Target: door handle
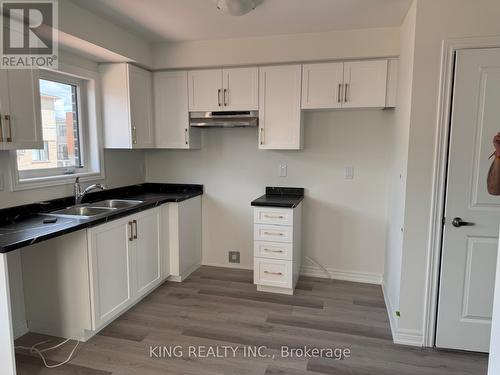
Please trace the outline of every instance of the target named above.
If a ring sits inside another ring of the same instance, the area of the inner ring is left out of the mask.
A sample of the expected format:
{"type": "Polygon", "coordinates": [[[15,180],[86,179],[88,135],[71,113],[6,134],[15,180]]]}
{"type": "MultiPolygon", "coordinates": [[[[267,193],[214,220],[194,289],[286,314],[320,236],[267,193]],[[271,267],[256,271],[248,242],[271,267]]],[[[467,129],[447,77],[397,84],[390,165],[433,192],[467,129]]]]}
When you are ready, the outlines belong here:
{"type": "Polygon", "coordinates": [[[338,85],[338,96],[337,100],[339,104],[340,103],[342,102],[342,85],[340,82],[338,85]]]}
{"type": "Polygon", "coordinates": [[[9,135],[6,139],[7,142],[12,142],[13,140],[12,134],[11,117],[10,115],[5,115],[4,118],[7,122],[8,123],[9,135]]]}
{"type": "Polygon", "coordinates": [[[261,127],[260,130],[260,144],[263,145],[264,143],[264,128],[261,127]]]}
{"type": "Polygon", "coordinates": [[[468,226],[472,226],[476,224],[472,222],[468,222],[464,221],[459,217],[455,217],[452,221],[452,225],[455,227],[468,226]]]}
{"type": "Polygon", "coordinates": [[[223,106],[221,104],[221,89],[218,89],[218,105],[219,107],[223,106]]]}
{"type": "Polygon", "coordinates": [[[132,222],[130,221],[128,222],[129,230],[129,241],[133,241],[134,237],[133,239],[133,231],[132,222]]]}
{"type": "Polygon", "coordinates": [[[3,142],[4,141],[3,132],[3,125],[2,120],[3,116],[4,115],[0,114],[0,142],[3,142]]]}
{"type": "Polygon", "coordinates": [[[135,126],[133,126],[132,129],[132,142],[133,144],[137,144],[137,130],[135,126]]]}
{"type": "Polygon", "coordinates": [[[185,144],[188,145],[188,128],[185,128],[185,135],[184,133],[185,137],[185,144]]]}
{"type": "Polygon", "coordinates": [[[344,100],[346,104],[349,100],[348,95],[349,84],[347,82],[345,85],[344,100]]]}
{"type": "Polygon", "coordinates": [[[134,229],[133,239],[137,239],[138,237],[138,231],[137,224],[137,220],[133,219],[135,220],[132,221],[134,229]]]}

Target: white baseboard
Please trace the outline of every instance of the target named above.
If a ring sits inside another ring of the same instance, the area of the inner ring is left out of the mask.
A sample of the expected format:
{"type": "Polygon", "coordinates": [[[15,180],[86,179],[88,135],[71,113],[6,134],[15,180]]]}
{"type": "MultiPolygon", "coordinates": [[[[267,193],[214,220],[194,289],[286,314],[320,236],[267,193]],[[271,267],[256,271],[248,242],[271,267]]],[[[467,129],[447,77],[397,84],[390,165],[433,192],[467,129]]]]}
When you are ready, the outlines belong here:
{"type": "Polygon", "coordinates": [[[391,331],[393,339],[394,344],[422,347],[423,345],[423,333],[416,330],[412,330],[404,329],[398,327],[398,319],[395,313],[395,309],[392,305],[390,300],[388,297],[384,283],[382,283],[382,289],[386,307],[389,318],[391,331]]]}
{"type": "Polygon", "coordinates": [[[180,275],[171,275],[168,277],[168,281],[177,282],[181,282],[187,278],[187,277],[201,266],[201,264],[195,264],[186,270],[180,275]]]}
{"type": "Polygon", "coordinates": [[[248,270],[253,270],[253,266],[244,266],[239,264],[229,263],[224,264],[214,263],[204,263],[201,265],[206,266],[216,267],[227,268],[241,269],[248,270]]]}
{"type": "Polygon", "coordinates": [[[315,265],[302,265],[300,274],[304,276],[316,277],[323,278],[330,278],[338,280],[365,283],[381,285],[382,281],[382,274],[376,273],[372,273],[356,271],[342,270],[335,269],[326,267],[329,275],[326,274],[325,270],[315,265]]]}

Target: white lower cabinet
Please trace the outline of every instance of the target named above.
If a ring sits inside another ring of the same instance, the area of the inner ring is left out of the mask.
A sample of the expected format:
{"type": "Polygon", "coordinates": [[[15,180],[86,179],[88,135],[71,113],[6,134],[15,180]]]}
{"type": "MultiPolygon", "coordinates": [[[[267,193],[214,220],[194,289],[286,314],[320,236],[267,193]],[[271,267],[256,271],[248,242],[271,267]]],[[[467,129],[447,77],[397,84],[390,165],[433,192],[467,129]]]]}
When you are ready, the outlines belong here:
{"type": "Polygon", "coordinates": [[[160,220],[160,209],[151,209],[88,230],[89,260],[91,279],[91,286],[90,290],[92,317],[92,329],[98,330],[159,284],[161,280],[161,254],[159,224],[160,220]]]}
{"type": "Polygon", "coordinates": [[[254,282],[257,286],[258,291],[288,294],[293,294],[299,275],[301,263],[301,218],[302,204],[294,208],[254,207],[254,282]]]}
{"type": "MultiPolygon", "coordinates": [[[[29,330],[33,332],[86,341],[96,333],[162,283],[170,274],[170,243],[172,224],[169,216],[172,205],[200,206],[199,210],[189,211],[199,214],[199,229],[201,241],[201,209],[200,197],[194,197],[196,203],[187,203],[190,199],[177,203],[169,203],[84,230],[77,231],[54,239],[30,246],[21,250],[27,322],[29,330]]],[[[197,219],[188,215],[187,219],[174,225],[175,229],[185,232],[181,237],[194,236],[188,221],[197,219]]],[[[201,245],[199,259],[201,263],[201,245]]],[[[176,250],[184,251],[184,247],[176,250]]]]}

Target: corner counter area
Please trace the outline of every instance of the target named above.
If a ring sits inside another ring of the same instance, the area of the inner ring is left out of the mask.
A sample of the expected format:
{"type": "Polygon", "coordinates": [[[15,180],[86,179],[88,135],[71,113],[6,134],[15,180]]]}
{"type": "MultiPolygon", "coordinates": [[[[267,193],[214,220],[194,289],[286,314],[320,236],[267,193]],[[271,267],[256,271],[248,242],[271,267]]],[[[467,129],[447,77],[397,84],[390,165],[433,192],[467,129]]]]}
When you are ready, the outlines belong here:
{"type": "MultiPolygon", "coordinates": [[[[86,341],[166,280],[181,281],[201,265],[201,198],[204,186],[196,185],[144,183],[87,194],[82,206],[73,206],[75,198],[69,197],[0,210],[0,254],[2,270],[2,337],[9,340],[11,347],[14,339],[28,332],[86,341]],[[87,209],[104,202],[118,206],[90,216],[59,215],[62,207],[83,207],[87,209]],[[133,206],[120,208],[122,202],[132,202],[133,206]]],[[[7,342],[0,347],[3,354],[11,351],[7,342]]]]}

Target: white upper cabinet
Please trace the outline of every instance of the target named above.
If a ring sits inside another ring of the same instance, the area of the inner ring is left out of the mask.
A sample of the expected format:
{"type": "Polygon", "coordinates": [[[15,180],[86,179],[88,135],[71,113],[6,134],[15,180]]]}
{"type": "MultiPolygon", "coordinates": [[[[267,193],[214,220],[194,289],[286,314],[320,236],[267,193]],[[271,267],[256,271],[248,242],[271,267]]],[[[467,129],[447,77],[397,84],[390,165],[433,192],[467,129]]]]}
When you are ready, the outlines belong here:
{"type": "Polygon", "coordinates": [[[254,67],[249,68],[241,68],[223,69],[223,91],[222,95],[223,99],[223,107],[225,111],[235,111],[258,110],[258,68],[254,67]]]}
{"type": "Polygon", "coordinates": [[[258,68],[254,67],[252,68],[217,69],[189,71],[188,76],[189,106],[189,111],[227,111],[258,110],[258,68]]]}
{"type": "Polygon", "coordinates": [[[38,70],[18,69],[0,71],[0,150],[26,149],[43,148],[42,128],[38,74],[38,70]]]}
{"type": "Polygon", "coordinates": [[[174,71],[170,72],[156,72],[153,74],[154,102],[154,120],[155,144],[156,148],[179,149],[191,149],[200,148],[200,133],[199,129],[189,127],[188,92],[188,75],[187,71],[174,71]]]}
{"type": "Polygon", "coordinates": [[[342,108],[342,90],[344,63],[318,63],[316,64],[303,64],[303,71],[302,98],[302,109],[313,109],[338,108],[342,108]]]}
{"type": "Polygon", "coordinates": [[[275,66],[261,67],[259,73],[259,149],[302,149],[302,141],[301,104],[301,75],[302,69],[301,65],[286,65],[282,66],[275,66]]]}
{"type": "Polygon", "coordinates": [[[189,71],[188,75],[189,89],[189,111],[219,111],[223,110],[222,85],[222,70],[218,69],[212,69],[210,70],[201,70],[189,71]]]}
{"type": "Polygon", "coordinates": [[[325,63],[303,64],[302,109],[324,109],[347,108],[376,108],[391,107],[395,105],[395,86],[397,78],[397,60],[391,65],[389,70],[391,74],[388,79],[388,60],[378,60],[361,61],[337,63],[325,63]]]}
{"type": "Polygon", "coordinates": [[[387,60],[375,60],[369,61],[344,62],[344,83],[343,108],[380,108],[385,107],[386,103],[387,65],[387,60]]]}
{"type": "Polygon", "coordinates": [[[100,65],[101,80],[103,97],[104,139],[105,148],[149,148],[154,147],[154,143],[152,103],[152,73],[148,71],[126,63],[118,63],[114,64],[104,64],[100,65]]]}

